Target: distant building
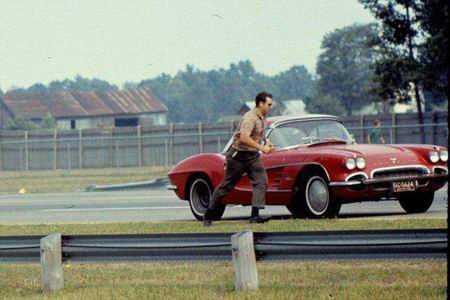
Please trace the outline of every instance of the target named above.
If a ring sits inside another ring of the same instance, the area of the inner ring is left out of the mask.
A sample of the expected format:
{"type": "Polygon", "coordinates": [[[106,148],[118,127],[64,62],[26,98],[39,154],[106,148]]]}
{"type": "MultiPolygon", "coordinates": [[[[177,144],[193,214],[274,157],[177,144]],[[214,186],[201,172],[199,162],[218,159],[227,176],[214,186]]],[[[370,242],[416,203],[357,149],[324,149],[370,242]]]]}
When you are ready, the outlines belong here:
{"type": "Polygon", "coordinates": [[[167,124],[167,107],[155,97],[149,89],[142,88],[117,91],[96,92],[77,92],[61,91],[49,93],[37,93],[9,92],[0,97],[0,129],[5,127],[8,120],[14,118],[20,118],[34,122],[38,124],[48,115],[52,116],[56,121],[56,127],[62,129],[77,129],[123,127],[129,127],[167,124]]]}
{"type": "Polygon", "coordinates": [[[302,99],[294,99],[290,100],[285,100],[280,103],[283,105],[284,109],[282,113],[284,115],[289,115],[296,114],[298,115],[303,114],[307,114],[307,113],[305,109],[306,106],[302,99]]]}

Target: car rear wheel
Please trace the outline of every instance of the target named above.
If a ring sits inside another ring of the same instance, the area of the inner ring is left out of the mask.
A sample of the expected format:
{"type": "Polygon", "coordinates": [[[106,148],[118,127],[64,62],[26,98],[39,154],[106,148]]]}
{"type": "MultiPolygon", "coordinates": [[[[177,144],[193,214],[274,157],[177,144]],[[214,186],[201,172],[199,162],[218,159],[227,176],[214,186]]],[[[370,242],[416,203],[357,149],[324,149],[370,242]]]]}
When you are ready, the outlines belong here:
{"type": "Polygon", "coordinates": [[[434,192],[429,192],[425,193],[406,193],[399,196],[399,202],[402,208],[408,213],[421,213],[425,212],[429,209],[433,202],[434,196],[434,192]]]}
{"type": "Polygon", "coordinates": [[[308,177],[304,177],[300,179],[295,189],[295,196],[292,202],[287,207],[294,217],[301,218],[312,218],[335,217],[337,216],[341,207],[341,203],[337,199],[333,199],[328,187],[327,181],[320,174],[314,174],[308,177]]]}
{"type": "MultiPolygon", "coordinates": [[[[189,202],[191,211],[197,220],[203,220],[204,215],[212,198],[213,189],[211,184],[207,178],[203,177],[195,177],[191,182],[189,188],[189,202]]],[[[221,218],[223,214],[225,209],[225,205],[219,204],[212,214],[213,219],[217,220],[221,218]]]]}

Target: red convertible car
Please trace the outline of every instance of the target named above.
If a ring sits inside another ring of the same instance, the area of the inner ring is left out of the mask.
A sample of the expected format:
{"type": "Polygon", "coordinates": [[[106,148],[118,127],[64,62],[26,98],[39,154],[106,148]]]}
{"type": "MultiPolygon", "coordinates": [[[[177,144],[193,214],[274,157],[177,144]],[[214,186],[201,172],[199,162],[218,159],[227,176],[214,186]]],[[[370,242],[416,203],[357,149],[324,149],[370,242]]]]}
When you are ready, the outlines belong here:
{"type": "MultiPolygon", "coordinates": [[[[268,187],[266,197],[266,205],[285,205],[294,217],[316,218],[337,216],[342,204],[354,202],[396,199],[407,213],[418,213],[427,211],[433,201],[435,191],[441,188],[448,180],[448,152],[446,147],[431,145],[403,144],[380,145],[376,144],[357,144],[337,117],[326,115],[297,116],[273,117],[267,119],[266,137],[277,147],[275,152],[261,155],[268,177],[268,187]]],[[[197,219],[201,220],[211,198],[213,190],[221,181],[224,175],[225,156],[221,153],[205,153],[192,156],[178,163],[169,173],[170,184],[167,189],[174,190],[178,197],[189,202],[192,213],[197,219]]],[[[227,204],[251,205],[252,186],[245,173],[233,191],[222,199],[222,204],[215,210],[215,217],[220,220],[227,204]]],[[[232,145],[230,140],[223,153],[232,145]]]]}

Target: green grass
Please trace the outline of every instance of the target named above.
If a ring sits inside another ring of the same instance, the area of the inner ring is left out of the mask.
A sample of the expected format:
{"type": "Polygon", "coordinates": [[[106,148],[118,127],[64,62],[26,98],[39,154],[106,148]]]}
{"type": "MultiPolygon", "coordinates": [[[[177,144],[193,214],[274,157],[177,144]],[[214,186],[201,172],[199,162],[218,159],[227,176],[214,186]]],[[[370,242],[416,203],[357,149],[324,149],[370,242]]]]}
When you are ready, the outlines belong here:
{"type": "Polygon", "coordinates": [[[14,172],[0,172],[0,194],[16,194],[20,189],[25,188],[27,193],[48,193],[71,192],[85,190],[88,186],[96,184],[99,185],[125,183],[129,182],[150,180],[157,177],[166,176],[170,168],[162,167],[144,167],[140,168],[99,169],[73,170],[40,171],[14,172]]]}
{"type": "MultiPolygon", "coordinates": [[[[38,264],[0,264],[0,299],[198,299],[394,299],[446,299],[447,275],[447,265],[445,260],[393,260],[357,261],[292,262],[257,262],[260,289],[256,292],[234,292],[234,271],[231,262],[196,262],[93,264],[64,264],[65,288],[55,294],[43,294],[41,287],[41,270],[38,264]]],[[[200,222],[191,221],[154,223],[74,224],[46,225],[0,226],[0,235],[18,235],[39,234],[43,235],[53,232],[60,232],[64,234],[151,233],[192,232],[232,232],[249,229],[255,231],[291,231],[381,229],[447,228],[446,220],[440,219],[380,220],[362,219],[356,220],[334,219],[332,220],[274,220],[265,224],[249,224],[244,221],[225,221],[217,222],[210,228],[203,228],[200,222]]]]}
{"type": "Polygon", "coordinates": [[[69,224],[35,225],[0,225],[0,235],[45,235],[54,232],[59,232],[63,234],[124,234],[167,233],[218,232],[235,232],[244,230],[261,231],[275,231],[279,232],[288,231],[336,230],[357,230],[380,229],[404,229],[427,228],[447,228],[447,223],[446,219],[410,219],[388,220],[362,219],[353,219],[349,220],[343,219],[304,220],[298,219],[290,219],[286,220],[273,220],[267,223],[261,224],[250,224],[246,221],[224,221],[214,222],[212,227],[203,227],[201,222],[195,221],[149,222],[122,223],[90,224],[69,224]]]}
{"type": "Polygon", "coordinates": [[[186,262],[155,263],[87,264],[64,264],[65,288],[53,295],[44,294],[41,289],[39,265],[0,265],[0,298],[7,299],[188,299],[362,299],[446,299],[446,262],[442,260],[414,260],[412,261],[339,261],[317,262],[257,262],[260,287],[258,291],[248,292],[234,292],[234,271],[231,262],[190,263],[186,262]]]}

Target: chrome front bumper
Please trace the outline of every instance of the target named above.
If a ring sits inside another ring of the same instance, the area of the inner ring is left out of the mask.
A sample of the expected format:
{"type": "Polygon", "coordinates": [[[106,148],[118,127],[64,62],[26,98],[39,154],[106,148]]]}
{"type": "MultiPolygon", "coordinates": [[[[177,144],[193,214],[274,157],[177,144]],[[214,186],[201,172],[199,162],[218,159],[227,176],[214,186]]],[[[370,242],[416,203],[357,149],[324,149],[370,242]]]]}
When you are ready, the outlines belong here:
{"type": "Polygon", "coordinates": [[[166,185],[166,188],[169,190],[173,191],[177,191],[178,189],[176,185],[166,185]]]}
{"type": "Polygon", "coordinates": [[[377,178],[358,180],[340,181],[330,182],[329,185],[331,187],[348,187],[362,185],[369,185],[373,184],[391,182],[395,182],[409,180],[419,180],[423,179],[434,180],[443,180],[448,179],[448,174],[423,174],[425,175],[409,176],[399,176],[395,177],[377,178]]]}

